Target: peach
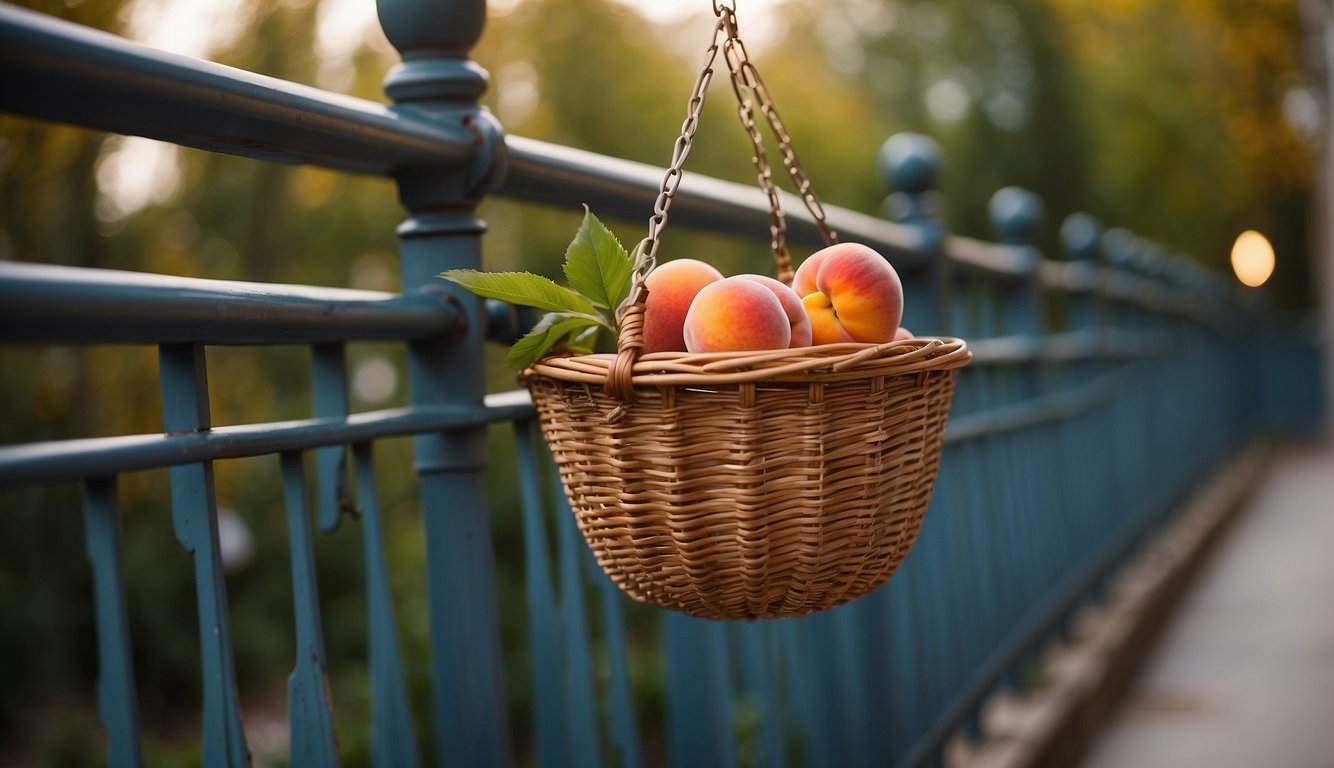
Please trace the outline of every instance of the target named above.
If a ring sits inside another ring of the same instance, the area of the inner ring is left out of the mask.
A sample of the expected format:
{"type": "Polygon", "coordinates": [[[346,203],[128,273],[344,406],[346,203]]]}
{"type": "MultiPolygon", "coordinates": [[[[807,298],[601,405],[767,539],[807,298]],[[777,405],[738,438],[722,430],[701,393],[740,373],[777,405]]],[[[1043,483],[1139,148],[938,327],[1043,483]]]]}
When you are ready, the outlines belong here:
{"type": "Polygon", "coordinates": [[[892,266],[877,252],[861,244],[845,243],[831,246],[813,254],[799,268],[794,279],[794,287],[803,297],[803,303],[810,318],[814,344],[853,342],[880,343],[893,340],[902,317],[903,297],[901,281],[892,266]]]}
{"type": "Polygon", "coordinates": [[[802,298],[818,291],[816,283],[816,276],[824,259],[841,246],[837,245],[823,249],[812,254],[799,265],[794,275],[792,286],[795,293],[802,298]]]}
{"type": "Polygon", "coordinates": [[[698,292],[686,316],[683,333],[687,350],[691,352],[712,352],[749,351],[788,348],[791,342],[791,322],[776,294],[760,283],[740,277],[730,277],[707,285],[698,292]]]}
{"type": "Polygon", "coordinates": [[[900,326],[895,332],[893,339],[894,341],[907,340],[914,338],[914,334],[908,329],[900,326]]]}
{"type": "Polygon", "coordinates": [[[791,329],[791,337],[790,348],[810,346],[812,342],[812,334],[810,320],[800,298],[793,289],[776,279],[764,275],[752,274],[743,274],[736,277],[758,283],[769,289],[779,300],[789,321],[791,329]]]}
{"type": "Polygon", "coordinates": [[[692,301],[702,288],[723,278],[719,271],[707,263],[693,259],[678,259],[660,264],[646,276],[644,284],[648,291],[645,307],[643,353],[670,351],[683,352],[687,350],[683,335],[684,322],[692,301]]]}

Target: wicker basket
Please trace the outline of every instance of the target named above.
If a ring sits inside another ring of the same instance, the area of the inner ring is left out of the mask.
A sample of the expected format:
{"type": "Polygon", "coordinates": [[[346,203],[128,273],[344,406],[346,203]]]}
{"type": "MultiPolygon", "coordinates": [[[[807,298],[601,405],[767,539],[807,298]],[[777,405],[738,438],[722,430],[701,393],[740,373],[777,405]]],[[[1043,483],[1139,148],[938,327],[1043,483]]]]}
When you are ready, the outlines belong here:
{"type": "Polygon", "coordinates": [[[601,566],[619,587],[636,600],[702,617],[720,619],[792,617],[827,609],[868,593],[885,582],[903,560],[917,536],[934,485],[956,369],[972,358],[965,344],[958,339],[916,339],[877,345],[849,343],[737,356],[658,353],[640,357],[632,366],[633,403],[628,406],[608,383],[619,356],[599,355],[544,359],[524,373],[579,527],[601,566]]]}
{"type": "Polygon", "coordinates": [[[847,602],[882,585],[904,559],[917,536],[934,484],[956,370],[972,358],[960,339],[915,339],[878,344],[842,344],[741,354],[642,353],[645,277],[655,262],[658,239],[680,176],[717,49],[724,49],[771,211],[772,246],[779,279],[790,285],[792,273],[784,236],[784,220],[750,111],[756,99],[779,140],[788,169],[828,243],[835,241],[770,102],[736,35],[735,15],[728,4],[714,4],[721,20],[645,239],[635,253],[634,287],[618,322],[618,353],[545,358],[521,374],[532,395],[578,525],[601,566],[618,586],[639,601],[715,620],[802,616],[847,602]]]}

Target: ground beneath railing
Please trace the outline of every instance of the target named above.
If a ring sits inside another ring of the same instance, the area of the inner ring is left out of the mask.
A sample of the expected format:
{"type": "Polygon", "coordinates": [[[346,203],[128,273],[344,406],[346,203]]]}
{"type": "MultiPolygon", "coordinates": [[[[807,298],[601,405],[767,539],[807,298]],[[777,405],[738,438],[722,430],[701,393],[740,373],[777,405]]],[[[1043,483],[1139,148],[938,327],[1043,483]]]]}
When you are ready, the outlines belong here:
{"type": "Polygon", "coordinates": [[[1085,760],[1085,768],[1164,768],[1180,766],[1209,766],[1213,768],[1329,768],[1334,765],[1334,586],[1334,443],[1281,450],[1244,511],[1181,602],[1151,655],[1085,760]]]}

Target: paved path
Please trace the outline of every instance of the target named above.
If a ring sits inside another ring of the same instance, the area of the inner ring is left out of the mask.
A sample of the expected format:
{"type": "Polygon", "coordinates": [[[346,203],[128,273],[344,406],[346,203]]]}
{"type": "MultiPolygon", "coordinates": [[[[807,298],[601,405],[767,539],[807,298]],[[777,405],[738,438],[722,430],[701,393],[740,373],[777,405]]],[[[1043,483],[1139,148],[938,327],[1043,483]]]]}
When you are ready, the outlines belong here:
{"type": "Polygon", "coordinates": [[[1334,768],[1334,444],[1285,450],[1278,455],[1263,483],[1199,573],[1113,719],[1089,753],[1084,768],[1334,768]]]}

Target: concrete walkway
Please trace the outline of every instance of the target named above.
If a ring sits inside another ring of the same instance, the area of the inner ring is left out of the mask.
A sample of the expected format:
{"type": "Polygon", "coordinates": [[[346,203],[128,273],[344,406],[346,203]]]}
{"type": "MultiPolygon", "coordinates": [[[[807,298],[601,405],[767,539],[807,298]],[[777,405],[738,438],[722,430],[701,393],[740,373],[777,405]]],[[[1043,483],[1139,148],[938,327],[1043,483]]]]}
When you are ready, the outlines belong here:
{"type": "Polygon", "coordinates": [[[1082,768],[1334,768],[1334,444],[1288,449],[1279,454],[1247,506],[1198,574],[1119,707],[1087,754],[1082,768]]]}

